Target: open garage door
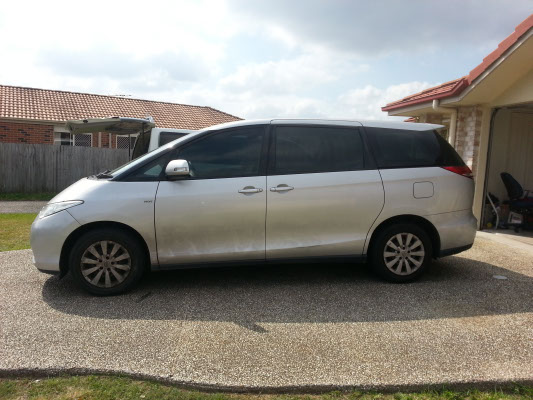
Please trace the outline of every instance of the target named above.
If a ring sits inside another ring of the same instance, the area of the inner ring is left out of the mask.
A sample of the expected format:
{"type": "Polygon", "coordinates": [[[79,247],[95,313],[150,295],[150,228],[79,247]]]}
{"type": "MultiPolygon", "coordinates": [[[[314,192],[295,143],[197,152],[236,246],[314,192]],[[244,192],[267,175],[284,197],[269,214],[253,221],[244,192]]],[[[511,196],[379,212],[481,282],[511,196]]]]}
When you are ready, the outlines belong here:
{"type": "MultiPolygon", "coordinates": [[[[519,220],[523,219],[525,223],[519,229],[530,230],[533,235],[533,103],[518,107],[499,109],[494,118],[491,136],[491,143],[488,164],[487,191],[497,198],[500,204],[499,213],[502,228],[509,223],[509,215],[519,214],[509,228],[513,228],[517,226],[519,220]],[[516,182],[523,188],[524,193],[518,193],[519,187],[516,182]],[[504,172],[509,174],[511,178],[500,176],[504,172]],[[531,190],[529,199],[523,197],[528,195],[527,190],[531,190]],[[516,199],[518,194],[523,199],[516,199]],[[527,207],[530,200],[531,208],[527,207]]],[[[488,203],[485,208],[483,222],[485,227],[489,224],[494,222],[488,203]]]]}

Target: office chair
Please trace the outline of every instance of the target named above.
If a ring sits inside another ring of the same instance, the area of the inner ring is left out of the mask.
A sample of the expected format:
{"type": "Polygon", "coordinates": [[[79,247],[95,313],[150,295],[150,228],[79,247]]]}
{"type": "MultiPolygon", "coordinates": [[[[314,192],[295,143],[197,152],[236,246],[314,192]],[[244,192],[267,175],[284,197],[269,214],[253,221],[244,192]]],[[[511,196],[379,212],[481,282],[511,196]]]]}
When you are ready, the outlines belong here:
{"type": "Polygon", "coordinates": [[[504,202],[504,204],[508,204],[510,211],[523,215],[522,223],[518,224],[508,224],[515,227],[515,231],[518,231],[520,228],[524,228],[528,229],[533,227],[528,221],[529,218],[533,217],[533,197],[530,197],[530,191],[525,191],[517,180],[510,174],[506,172],[502,172],[500,175],[508,194],[509,200],[504,202]]]}

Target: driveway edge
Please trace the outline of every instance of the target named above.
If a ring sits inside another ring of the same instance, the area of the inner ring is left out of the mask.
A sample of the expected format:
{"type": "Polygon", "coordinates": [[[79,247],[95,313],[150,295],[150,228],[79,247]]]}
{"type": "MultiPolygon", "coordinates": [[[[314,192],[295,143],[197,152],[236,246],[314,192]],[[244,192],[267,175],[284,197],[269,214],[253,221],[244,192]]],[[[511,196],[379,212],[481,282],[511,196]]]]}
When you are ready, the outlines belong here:
{"type": "Polygon", "coordinates": [[[48,369],[32,368],[6,369],[0,368],[0,378],[8,379],[17,378],[45,378],[63,376],[88,375],[117,376],[156,382],[178,387],[182,389],[209,392],[279,394],[287,393],[296,394],[319,394],[334,391],[377,391],[385,393],[404,392],[415,392],[446,389],[459,391],[475,389],[482,390],[509,390],[514,388],[518,385],[533,386],[533,378],[514,381],[504,381],[500,380],[443,382],[427,384],[383,385],[305,385],[283,386],[243,386],[219,385],[181,381],[168,377],[139,373],[110,370],[83,368],[68,368],[62,369],[58,368],[48,369]]]}

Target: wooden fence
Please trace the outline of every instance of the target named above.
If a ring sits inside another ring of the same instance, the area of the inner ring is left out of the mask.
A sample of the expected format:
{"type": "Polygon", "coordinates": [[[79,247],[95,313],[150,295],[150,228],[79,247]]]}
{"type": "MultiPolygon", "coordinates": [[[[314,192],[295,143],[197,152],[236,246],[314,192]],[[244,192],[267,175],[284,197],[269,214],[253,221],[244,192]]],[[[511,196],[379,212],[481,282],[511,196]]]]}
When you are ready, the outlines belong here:
{"type": "Polygon", "coordinates": [[[42,144],[22,144],[0,143],[0,192],[10,193],[17,192],[31,193],[36,192],[58,192],[81,178],[109,169],[114,169],[128,161],[128,150],[99,148],[76,147],[42,144]]]}

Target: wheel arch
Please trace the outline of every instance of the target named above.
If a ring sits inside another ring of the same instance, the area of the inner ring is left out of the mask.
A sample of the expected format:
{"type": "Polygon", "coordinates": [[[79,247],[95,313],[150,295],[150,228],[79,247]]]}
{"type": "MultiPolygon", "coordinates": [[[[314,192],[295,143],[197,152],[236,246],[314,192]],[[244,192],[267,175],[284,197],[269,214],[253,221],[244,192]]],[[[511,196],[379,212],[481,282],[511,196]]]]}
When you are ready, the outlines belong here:
{"type": "Polygon", "coordinates": [[[433,258],[439,257],[440,249],[440,236],[434,225],[428,220],[423,217],[415,215],[405,214],[407,215],[400,215],[389,218],[381,222],[374,230],[371,234],[370,240],[366,250],[366,255],[371,254],[371,250],[379,233],[390,226],[403,223],[409,223],[417,225],[425,231],[430,238],[433,250],[433,258]]]}
{"type": "Polygon", "coordinates": [[[60,275],[63,276],[68,272],[69,268],[68,261],[71,250],[75,242],[84,234],[94,229],[109,228],[119,229],[131,234],[139,240],[143,247],[143,249],[146,259],[145,265],[149,268],[150,264],[149,249],[145,240],[139,232],[130,226],[119,222],[111,221],[98,221],[85,224],[79,227],[70,234],[65,241],[62,247],[60,257],[60,275]]]}

